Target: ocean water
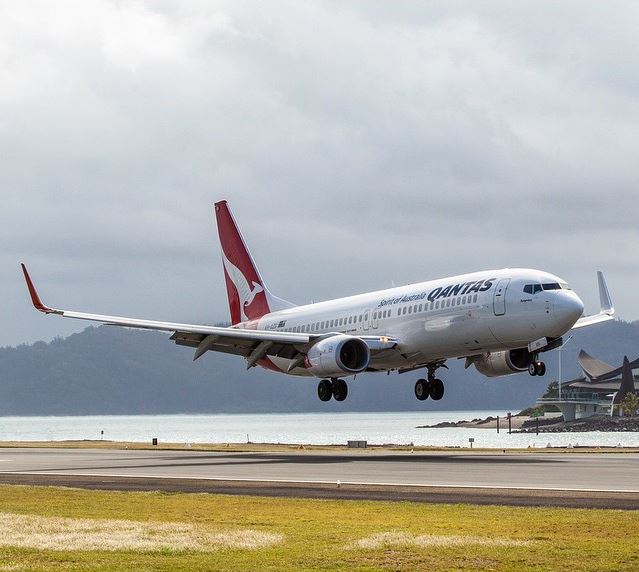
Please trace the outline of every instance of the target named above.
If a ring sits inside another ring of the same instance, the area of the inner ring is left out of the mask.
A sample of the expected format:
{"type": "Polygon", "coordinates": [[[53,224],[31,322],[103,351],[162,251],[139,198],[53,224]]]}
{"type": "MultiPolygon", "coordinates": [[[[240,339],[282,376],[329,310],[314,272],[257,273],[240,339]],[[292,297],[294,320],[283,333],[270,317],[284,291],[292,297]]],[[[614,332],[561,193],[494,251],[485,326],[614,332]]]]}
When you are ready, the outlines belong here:
{"type": "Polygon", "coordinates": [[[434,446],[469,447],[469,439],[474,438],[474,447],[507,448],[562,446],[616,446],[639,447],[639,432],[605,433],[601,432],[550,434],[507,434],[505,419],[499,434],[493,429],[442,428],[438,429],[418,429],[417,425],[430,425],[445,421],[469,420],[489,416],[505,416],[505,411],[441,411],[431,412],[258,414],[164,415],[13,417],[0,417],[0,441],[23,441],[106,440],[140,442],[150,442],[152,438],[158,438],[160,442],[183,443],[238,443],[327,444],[345,444],[347,440],[366,440],[371,444],[388,444],[434,446]]]}

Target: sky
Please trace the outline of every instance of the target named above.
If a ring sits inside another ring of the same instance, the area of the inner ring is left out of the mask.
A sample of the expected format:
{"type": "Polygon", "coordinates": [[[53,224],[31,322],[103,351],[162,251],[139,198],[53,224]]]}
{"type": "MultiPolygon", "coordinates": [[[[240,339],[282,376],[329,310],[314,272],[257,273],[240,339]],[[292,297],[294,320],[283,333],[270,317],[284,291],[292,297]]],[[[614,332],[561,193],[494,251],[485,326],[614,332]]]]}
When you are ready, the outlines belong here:
{"type": "Polygon", "coordinates": [[[534,267],[560,275],[580,294],[589,312],[597,312],[596,270],[604,270],[620,319],[639,319],[636,297],[639,252],[637,143],[639,139],[639,5],[634,2],[332,2],[82,1],[2,2],[0,6],[0,346],[70,335],[88,324],[39,314],[30,305],[18,264],[26,261],[45,303],[53,307],[162,320],[208,323],[229,319],[212,204],[226,198],[271,291],[298,304],[478,270],[507,267],[534,267]]]}

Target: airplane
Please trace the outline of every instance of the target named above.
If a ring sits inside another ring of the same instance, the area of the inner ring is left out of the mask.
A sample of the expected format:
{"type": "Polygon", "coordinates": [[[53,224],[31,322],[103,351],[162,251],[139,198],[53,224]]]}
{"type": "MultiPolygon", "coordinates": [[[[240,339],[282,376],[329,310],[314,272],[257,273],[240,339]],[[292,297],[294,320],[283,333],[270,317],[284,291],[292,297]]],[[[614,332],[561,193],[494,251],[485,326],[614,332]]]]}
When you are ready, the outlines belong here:
{"type": "Polygon", "coordinates": [[[424,369],[427,375],[414,383],[416,399],[442,400],[445,386],[435,373],[450,359],[460,358],[486,376],[503,376],[527,371],[531,376],[543,376],[546,368],[539,355],[561,346],[563,336],[569,331],[613,319],[614,309],[603,274],[598,272],[600,313],[583,317],[584,304],[564,279],[544,271],[521,268],[482,271],[298,306],[273,295],[262,278],[225,200],[214,204],[231,320],[230,327],[164,322],[79,312],[50,308],[42,302],[25,265],[21,265],[33,305],[43,313],[119,326],[172,332],[171,338],[176,344],[194,348],[194,361],[210,350],[245,357],[248,369],[257,366],[285,374],[319,379],[317,391],[320,401],[343,401],[349,392],[345,379],[364,372],[410,372],[424,369]]]}

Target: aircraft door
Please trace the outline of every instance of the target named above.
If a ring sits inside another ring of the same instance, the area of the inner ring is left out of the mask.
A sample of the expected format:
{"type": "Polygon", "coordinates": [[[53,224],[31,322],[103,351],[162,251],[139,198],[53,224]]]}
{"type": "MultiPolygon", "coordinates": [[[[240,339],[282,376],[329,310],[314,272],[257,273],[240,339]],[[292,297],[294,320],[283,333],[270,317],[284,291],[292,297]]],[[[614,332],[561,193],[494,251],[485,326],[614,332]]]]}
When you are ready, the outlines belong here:
{"type": "Polygon", "coordinates": [[[510,281],[510,277],[505,279],[501,279],[497,284],[495,289],[493,302],[494,312],[496,316],[504,315],[506,312],[506,307],[505,305],[507,288],[510,281]]]}
{"type": "Polygon", "coordinates": [[[363,329],[368,331],[369,327],[370,311],[368,310],[367,309],[364,313],[363,318],[363,329]]]}

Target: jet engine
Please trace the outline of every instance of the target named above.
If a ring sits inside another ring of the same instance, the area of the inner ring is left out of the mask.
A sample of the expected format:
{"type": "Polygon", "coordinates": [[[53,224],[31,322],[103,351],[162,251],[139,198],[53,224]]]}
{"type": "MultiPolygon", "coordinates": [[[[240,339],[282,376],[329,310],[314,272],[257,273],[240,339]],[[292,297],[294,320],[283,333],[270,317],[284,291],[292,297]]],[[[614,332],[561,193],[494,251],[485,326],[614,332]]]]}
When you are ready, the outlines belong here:
{"type": "Polygon", "coordinates": [[[526,371],[533,358],[532,354],[525,348],[511,350],[487,353],[473,359],[474,366],[479,372],[488,377],[494,377],[503,376],[526,371]]]}
{"type": "Polygon", "coordinates": [[[363,371],[367,368],[370,360],[370,352],[367,343],[359,338],[346,335],[336,335],[321,340],[312,346],[307,354],[306,362],[307,370],[316,377],[325,378],[336,377],[355,374],[363,371]]]}

